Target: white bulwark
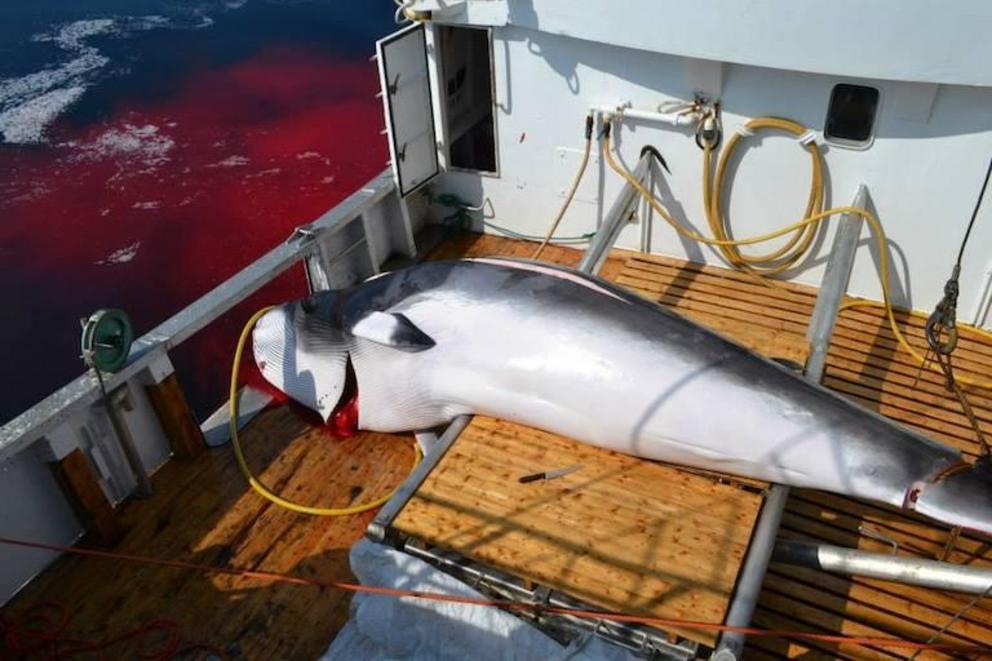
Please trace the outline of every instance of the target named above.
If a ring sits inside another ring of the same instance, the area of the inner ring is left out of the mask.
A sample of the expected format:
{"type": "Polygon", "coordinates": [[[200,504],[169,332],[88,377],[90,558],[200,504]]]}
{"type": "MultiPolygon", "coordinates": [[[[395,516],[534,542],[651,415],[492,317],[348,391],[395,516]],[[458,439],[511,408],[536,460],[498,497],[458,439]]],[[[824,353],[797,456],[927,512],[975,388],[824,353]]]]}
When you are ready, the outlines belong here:
{"type": "MultiPolygon", "coordinates": [[[[701,96],[718,103],[725,139],[748,119],[766,116],[790,118],[811,129],[825,163],[825,207],[847,205],[863,183],[889,238],[893,302],[929,310],[941,296],[992,150],[992,4],[978,0],[950,4],[919,0],[839,0],[796,3],[785,0],[665,2],[650,0],[417,0],[406,5],[409,16],[423,12],[434,108],[441,175],[433,182],[434,193],[452,193],[471,205],[483,205],[488,222],[521,234],[542,235],[558,209],[581,160],[584,118],[591,109],[630,108],[615,139],[623,164],[632,171],[643,145],[653,145],[672,168],[656,185],[656,195],[678,220],[703,232],[707,230],[702,191],[702,157],[693,126],[676,126],[649,118],[701,96]],[[465,94],[478,81],[488,82],[490,95],[465,94]],[[485,59],[473,45],[481,39],[488,47],[485,59]]],[[[721,201],[734,237],[764,233],[803,217],[810,186],[810,158],[793,137],[771,131],[745,139],[729,166],[721,201]]],[[[986,207],[977,221],[961,271],[960,320],[989,326],[992,255],[981,248],[992,244],[992,208],[986,207]]],[[[622,184],[595,146],[588,170],[558,234],[576,237],[595,230],[622,184]]],[[[680,238],[656,217],[650,233],[633,223],[622,231],[618,246],[724,265],[717,252],[680,238]]],[[[851,278],[850,294],[880,299],[878,260],[865,228],[851,278]]],[[[838,219],[834,217],[807,260],[784,276],[818,286],[838,219]]]]}

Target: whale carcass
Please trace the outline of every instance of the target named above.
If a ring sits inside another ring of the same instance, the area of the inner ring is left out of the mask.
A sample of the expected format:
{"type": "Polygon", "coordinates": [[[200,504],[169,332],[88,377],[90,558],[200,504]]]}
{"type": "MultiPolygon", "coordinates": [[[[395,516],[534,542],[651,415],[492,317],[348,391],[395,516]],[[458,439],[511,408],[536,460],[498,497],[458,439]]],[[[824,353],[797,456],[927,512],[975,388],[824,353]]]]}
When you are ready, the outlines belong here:
{"type": "Polygon", "coordinates": [[[274,308],[260,319],[253,333],[254,356],[266,380],[327,419],[344,414],[360,429],[388,432],[431,429],[461,414],[483,414],[528,425],[627,454],[802,487],[815,488],[906,507],[951,524],[992,533],[992,468],[986,458],[969,467],[957,450],[899,426],[682,317],[596,277],[570,269],[529,261],[488,258],[426,263],[377,276],[346,291],[320,293],[274,308]]]}

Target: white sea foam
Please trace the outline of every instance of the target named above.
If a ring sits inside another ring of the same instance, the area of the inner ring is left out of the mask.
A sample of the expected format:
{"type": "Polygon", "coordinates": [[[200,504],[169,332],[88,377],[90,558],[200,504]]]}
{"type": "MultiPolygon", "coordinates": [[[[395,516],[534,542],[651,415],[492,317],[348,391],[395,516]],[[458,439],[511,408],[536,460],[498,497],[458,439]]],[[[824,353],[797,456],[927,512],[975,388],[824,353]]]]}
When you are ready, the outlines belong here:
{"type": "Polygon", "coordinates": [[[49,32],[34,35],[31,41],[52,43],[68,56],[64,61],[52,64],[39,71],[17,77],[0,79],[0,142],[21,143],[35,143],[44,141],[46,129],[56,117],[78,100],[89,86],[93,84],[110,60],[88,41],[99,36],[126,37],[134,33],[163,28],[190,28],[207,27],[213,21],[204,15],[198,14],[194,17],[197,22],[186,25],[168,17],[155,15],[146,16],[88,19],[59,25],[49,32]]]}
{"type": "Polygon", "coordinates": [[[136,256],[141,244],[139,240],[125,247],[114,251],[105,258],[94,262],[99,265],[108,265],[126,263],[132,261],[136,256]]]}
{"type": "Polygon", "coordinates": [[[121,127],[108,129],[90,143],[78,145],[80,156],[88,158],[124,157],[136,159],[147,165],[159,165],[169,160],[169,153],[176,144],[172,138],[161,133],[158,127],[150,124],[139,126],[126,123],[121,127]]]}
{"type": "Polygon", "coordinates": [[[47,91],[38,96],[0,112],[0,134],[7,143],[34,143],[43,141],[45,128],[66,108],[76,101],[85,91],[84,86],[74,86],[47,91]]]}
{"type": "Polygon", "coordinates": [[[83,39],[112,31],[115,26],[115,20],[109,18],[99,19],[81,20],[59,26],[57,30],[49,33],[36,34],[32,37],[32,41],[43,42],[54,42],[65,50],[77,50],[85,47],[83,39]]]}
{"type": "Polygon", "coordinates": [[[161,204],[159,201],[144,201],[142,202],[137,202],[132,205],[132,208],[142,210],[154,210],[159,208],[161,204]]]}
{"type": "Polygon", "coordinates": [[[245,179],[250,179],[263,177],[271,175],[278,174],[281,172],[281,168],[270,168],[268,169],[262,170],[251,174],[245,175],[245,179]]]}
{"type": "Polygon", "coordinates": [[[218,162],[207,165],[206,167],[212,168],[231,167],[238,167],[247,165],[250,161],[247,157],[239,155],[232,155],[218,162]]]}

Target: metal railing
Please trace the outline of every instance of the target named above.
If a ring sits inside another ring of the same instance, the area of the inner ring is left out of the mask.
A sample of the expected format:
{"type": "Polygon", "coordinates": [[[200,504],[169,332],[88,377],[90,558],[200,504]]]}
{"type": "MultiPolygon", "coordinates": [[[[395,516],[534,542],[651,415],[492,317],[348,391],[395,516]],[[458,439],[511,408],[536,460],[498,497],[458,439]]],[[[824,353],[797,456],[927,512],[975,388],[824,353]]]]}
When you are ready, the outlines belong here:
{"type": "MultiPolygon", "coordinates": [[[[112,391],[140,374],[173,349],[297,263],[320,252],[331,238],[394,192],[395,187],[390,170],[385,170],[343,201],[309,224],[299,229],[287,240],[134,342],[127,363],[119,372],[104,376],[107,390],[112,391]]],[[[99,385],[93,372],[86,372],[0,428],[0,461],[13,456],[69,420],[81,414],[101,397],[99,385]]]]}

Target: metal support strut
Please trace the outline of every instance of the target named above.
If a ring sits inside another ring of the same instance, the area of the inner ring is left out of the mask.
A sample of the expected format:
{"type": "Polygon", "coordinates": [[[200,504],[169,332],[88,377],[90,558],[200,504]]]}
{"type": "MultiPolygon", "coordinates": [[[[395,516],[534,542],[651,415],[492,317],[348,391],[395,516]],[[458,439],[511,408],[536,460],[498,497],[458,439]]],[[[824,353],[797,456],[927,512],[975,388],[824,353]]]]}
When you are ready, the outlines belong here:
{"type": "MultiPolygon", "coordinates": [[[[393,522],[415,493],[438,464],[459,435],[469,424],[471,416],[464,415],[456,418],[451,422],[439,440],[416,468],[399,487],[394,495],[380,510],[367,529],[367,535],[371,540],[382,543],[388,540],[393,522]]],[[[591,274],[597,273],[621,230],[636,211],[638,197],[637,190],[627,182],[604,218],[602,223],[592,240],[578,267],[580,271],[591,274]]],[[[633,173],[634,178],[642,182],[647,177],[652,156],[650,152],[646,152],[640,159],[633,173]]]]}
{"type": "MultiPolygon", "coordinates": [[[[841,301],[846,291],[863,222],[860,216],[845,215],[836,233],[807,334],[811,347],[804,374],[805,379],[818,384],[822,379],[826,357],[841,301]]],[[[736,627],[745,627],[750,625],[776,541],[776,537],[789,494],[789,487],[776,484],[769,489],[758,518],[727,615],[725,624],[736,627]]],[[[710,661],[735,661],[742,658],[745,639],[744,633],[726,632],[720,638],[710,661]]],[[[862,208],[867,202],[867,188],[861,184],[852,206],[862,208]]]]}
{"type": "MultiPolygon", "coordinates": [[[[578,266],[578,270],[593,275],[598,272],[622,229],[631,219],[636,212],[639,195],[637,190],[628,183],[626,183],[607,213],[578,266]]],[[[643,183],[648,175],[652,157],[652,152],[645,152],[639,160],[632,174],[637,181],[643,183]]]]}

